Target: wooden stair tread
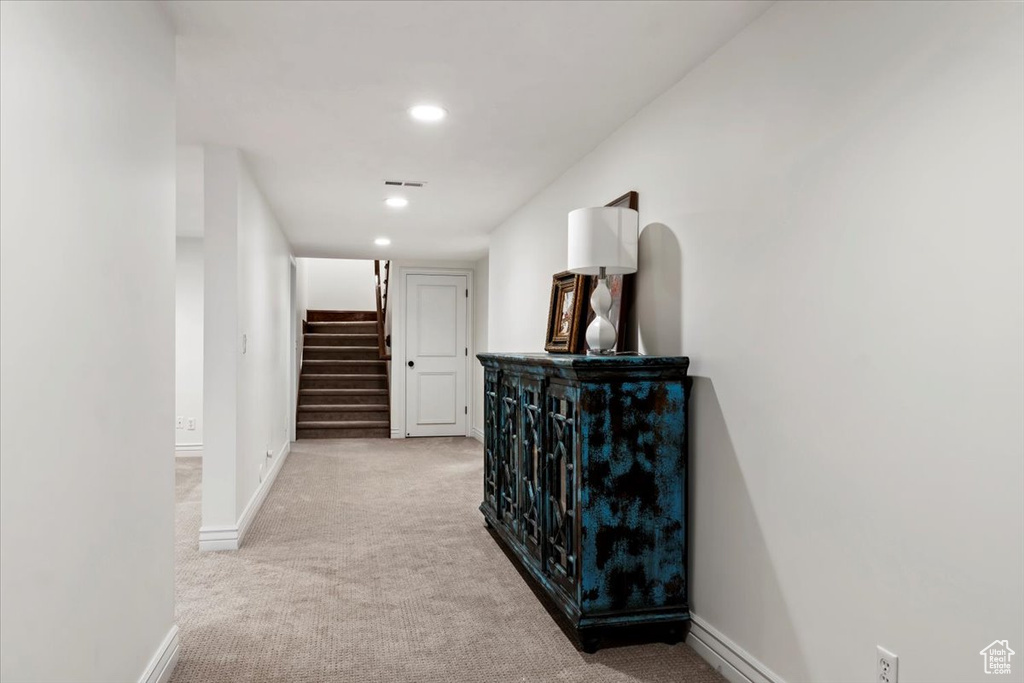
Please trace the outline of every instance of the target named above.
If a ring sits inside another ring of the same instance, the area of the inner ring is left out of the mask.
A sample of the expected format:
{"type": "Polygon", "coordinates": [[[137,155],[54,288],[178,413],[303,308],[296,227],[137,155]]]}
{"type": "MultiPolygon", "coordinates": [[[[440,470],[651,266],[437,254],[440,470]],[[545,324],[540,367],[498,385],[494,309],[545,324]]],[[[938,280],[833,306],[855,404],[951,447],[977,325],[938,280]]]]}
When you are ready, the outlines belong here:
{"type": "Polygon", "coordinates": [[[377,317],[376,311],[354,310],[307,309],[307,322],[330,322],[327,320],[310,320],[310,318],[319,318],[325,316],[331,316],[347,318],[348,321],[356,321],[360,322],[371,321],[376,321],[377,317]]]}
{"type": "Polygon", "coordinates": [[[389,428],[390,424],[388,420],[362,421],[304,421],[296,425],[300,428],[309,429],[345,429],[368,428],[389,428]]]}
{"type": "Polygon", "coordinates": [[[387,394],[388,389],[356,388],[342,389],[322,388],[302,388],[299,393],[314,395],[380,395],[387,394]]]}
{"type": "Polygon", "coordinates": [[[321,321],[307,322],[307,325],[312,325],[331,328],[336,328],[343,329],[355,327],[365,327],[376,324],[376,319],[372,320],[361,320],[339,321],[321,321]]]}
{"type": "Polygon", "coordinates": [[[372,338],[376,340],[377,335],[372,333],[357,333],[321,332],[308,332],[304,334],[307,337],[359,337],[372,338]]]}
{"type": "Polygon", "coordinates": [[[384,379],[385,375],[382,373],[372,374],[374,373],[329,373],[321,372],[311,373],[303,372],[300,377],[304,378],[321,379],[327,378],[342,379],[375,380],[384,379]]]}
{"type": "MultiPolygon", "coordinates": [[[[376,364],[383,365],[386,361],[378,359],[308,359],[303,359],[303,364],[313,364],[317,365],[328,364],[347,364],[351,365],[366,364],[376,364]]],[[[323,347],[328,349],[345,348],[343,347],[323,347]]]]}
{"type": "Polygon", "coordinates": [[[390,407],[385,404],[316,404],[308,405],[298,405],[299,412],[373,412],[389,411],[390,407]]]}
{"type": "MultiPolygon", "coordinates": [[[[368,347],[377,348],[377,335],[373,334],[365,334],[357,333],[347,334],[325,333],[306,333],[306,337],[314,336],[328,342],[329,339],[343,339],[347,341],[357,342],[366,341],[368,347]]],[[[356,346],[353,348],[364,348],[364,346],[356,346]]]]}

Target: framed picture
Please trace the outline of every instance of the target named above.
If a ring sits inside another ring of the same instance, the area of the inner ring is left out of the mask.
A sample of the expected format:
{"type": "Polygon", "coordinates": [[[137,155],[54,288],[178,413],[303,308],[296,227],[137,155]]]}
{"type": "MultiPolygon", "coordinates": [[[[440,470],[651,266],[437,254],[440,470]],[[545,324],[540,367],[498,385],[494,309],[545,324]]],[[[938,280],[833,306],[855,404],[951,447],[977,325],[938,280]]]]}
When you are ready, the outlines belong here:
{"type": "Polygon", "coordinates": [[[545,345],[545,350],[552,353],[578,353],[582,336],[581,329],[585,308],[584,300],[581,295],[585,287],[586,277],[565,271],[554,275],[552,281],[545,345]]]}
{"type": "MultiPolygon", "coordinates": [[[[634,296],[636,274],[607,276],[607,283],[611,294],[612,304],[609,315],[609,320],[615,327],[617,335],[615,349],[617,353],[632,350],[626,348],[628,319],[634,296]]],[[[595,316],[588,303],[597,281],[597,276],[583,276],[586,282],[583,289],[585,302],[586,319],[580,326],[578,347],[581,353],[590,350],[585,338],[586,329],[595,316]]],[[[609,207],[620,207],[638,210],[638,192],[631,191],[605,205],[609,207]]]]}

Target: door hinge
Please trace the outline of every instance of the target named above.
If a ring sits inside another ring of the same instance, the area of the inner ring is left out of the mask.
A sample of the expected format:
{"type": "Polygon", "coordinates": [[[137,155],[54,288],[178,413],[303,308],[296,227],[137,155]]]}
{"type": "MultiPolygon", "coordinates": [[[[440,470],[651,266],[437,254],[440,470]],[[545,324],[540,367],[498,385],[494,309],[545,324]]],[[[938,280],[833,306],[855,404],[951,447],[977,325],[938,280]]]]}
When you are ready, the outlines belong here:
{"type": "Polygon", "coordinates": [[[468,347],[466,347],[465,350],[465,356],[469,357],[468,356],[468,347]]]}
{"type": "Polygon", "coordinates": [[[465,291],[466,298],[470,297],[469,296],[469,292],[468,287],[465,291]]]}
{"type": "Polygon", "coordinates": [[[468,406],[465,406],[464,409],[464,414],[468,415],[468,406]]]}

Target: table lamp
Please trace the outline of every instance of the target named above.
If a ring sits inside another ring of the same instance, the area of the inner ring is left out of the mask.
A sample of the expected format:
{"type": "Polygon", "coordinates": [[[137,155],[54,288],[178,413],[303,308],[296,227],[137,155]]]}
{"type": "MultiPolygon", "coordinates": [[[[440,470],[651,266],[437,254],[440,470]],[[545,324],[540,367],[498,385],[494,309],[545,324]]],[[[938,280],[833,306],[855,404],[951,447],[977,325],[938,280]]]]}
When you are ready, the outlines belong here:
{"type": "Polygon", "coordinates": [[[590,355],[614,355],[617,333],[615,327],[608,318],[612,303],[611,294],[607,285],[607,275],[635,273],[637,268],[638,232],[638,212],[632,209],[617,207],[595,207],[572,210],[568,216],[568,270],[574,273],[598,276],[598,281],[590,300],[595,317],[587,329],[586,334],[590,355]]]}

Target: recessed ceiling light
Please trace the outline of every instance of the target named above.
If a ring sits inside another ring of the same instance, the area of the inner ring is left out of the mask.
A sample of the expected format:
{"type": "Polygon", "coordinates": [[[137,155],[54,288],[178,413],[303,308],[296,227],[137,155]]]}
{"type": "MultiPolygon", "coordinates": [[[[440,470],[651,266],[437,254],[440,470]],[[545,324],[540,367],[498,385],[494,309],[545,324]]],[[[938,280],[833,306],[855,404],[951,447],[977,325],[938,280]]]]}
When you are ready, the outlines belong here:
{"type": "Polygon", "coordinates": [[[447,115],[447,111],[440,106],[424,104],[413,106],[409,109],[409,113],[412,118],[418,121],[427,122],[437,122],[443,120],[447,115]]]}
{"type": "Polygon", "coordinates": [[[374,240],[375,244],[379,246],[387,246],[391,244],[391,240],[386,237],[379,237],[374,240]]]}
{"type": "Polygon", "coordinates": [[[394,196],[388,197],[385,201],[386,205],[393,208],[403,208],[408,205],[408,201],[405,197],[394,196]]]}

